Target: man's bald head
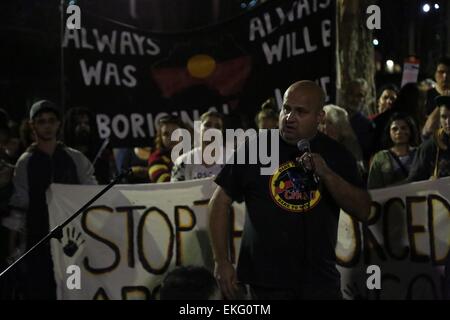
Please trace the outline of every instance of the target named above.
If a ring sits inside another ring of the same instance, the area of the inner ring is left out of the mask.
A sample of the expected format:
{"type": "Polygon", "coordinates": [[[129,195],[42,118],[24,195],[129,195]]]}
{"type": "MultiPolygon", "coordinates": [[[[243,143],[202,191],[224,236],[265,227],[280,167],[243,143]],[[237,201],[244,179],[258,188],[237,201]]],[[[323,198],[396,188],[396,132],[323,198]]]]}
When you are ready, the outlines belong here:
{"type": "Polygon", "coordinates": [[[317,108],[318,111],[322,110],[325,103],[325,94],[323,90],[315,82],[308,80],[304,80],[293,83],[287,90],[284,95],[284,100],[286,101],[290,99],[288,98],[292,98],[297,101],[299,97],[303,97],[303,99],[306,99],[317,108]]]}
{"type": "Polygon", "coordinates": [[[317,132],[318,126],[322,121],[324,116],[323,107],[325,99],[325,95],[322,89],[315,83],[311,81],[300,81],[291,85],[284,94],[283,105],[279,118],[280,135],[287,143],[295,145],[299,140],[312,138],[317,132]]]}

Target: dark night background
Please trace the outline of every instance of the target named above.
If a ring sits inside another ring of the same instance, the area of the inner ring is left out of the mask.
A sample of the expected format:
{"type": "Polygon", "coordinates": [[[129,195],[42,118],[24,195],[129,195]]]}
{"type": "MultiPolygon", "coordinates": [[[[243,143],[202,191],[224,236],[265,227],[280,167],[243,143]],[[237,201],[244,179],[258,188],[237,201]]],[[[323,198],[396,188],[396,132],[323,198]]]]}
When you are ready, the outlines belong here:
{"type": "MultiPolygon", "coordinates": [[[[39,98],[61,99],[60,54],[60,0],[2,0],[0,4],[0,31],[1,45],[0,56],[0,106],[8,111],[14,120],[18,121],[26,114],[26,110],[34,99],[39,98]]],[[[378,63],[378,71],[376,77],[377,85],[390,81],[400,84],[401,73],[388,73],[384,71],[385,61],[390,59],[401,66],[405,58],[411,55],[417,56],[421,62],[421,70],[420,79],[432,78],[436,60],[439,56],[450,53],[449,27],[448,22],[450,6],[447,1],[401,0],[381,0],[377,2],[381,9],[382,29],[374,32],[374,37],[380,42],[375,48],[375,58],[378,63]],[[422,9],[425,3],[429,3],[431,8],[426,14],[422,9]],[[439,5],[439,9],[434,8],[435,3],[439,5]]],[[[189,0],[177,1],[155,0],[79,0],[74,3],[91,13],[155,32],[173,32],[192,29],[225,21],[254,8],[264,1],[224,0],[189,0]]]]}

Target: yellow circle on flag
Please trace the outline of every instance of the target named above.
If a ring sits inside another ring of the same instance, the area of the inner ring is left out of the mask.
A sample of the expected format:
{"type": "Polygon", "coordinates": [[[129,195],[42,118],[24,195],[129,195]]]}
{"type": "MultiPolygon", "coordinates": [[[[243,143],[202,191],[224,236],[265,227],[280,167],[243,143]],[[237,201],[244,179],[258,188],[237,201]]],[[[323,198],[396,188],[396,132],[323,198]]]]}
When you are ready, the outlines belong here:
{"type": "Polygon", "coordinates": [[[203,54],[193,55],[188,61],[187,66],[188,71],[191,75],[196,78],[205,78],[209,76],[216,68],[216,62],[211,56],[203,54]]]}

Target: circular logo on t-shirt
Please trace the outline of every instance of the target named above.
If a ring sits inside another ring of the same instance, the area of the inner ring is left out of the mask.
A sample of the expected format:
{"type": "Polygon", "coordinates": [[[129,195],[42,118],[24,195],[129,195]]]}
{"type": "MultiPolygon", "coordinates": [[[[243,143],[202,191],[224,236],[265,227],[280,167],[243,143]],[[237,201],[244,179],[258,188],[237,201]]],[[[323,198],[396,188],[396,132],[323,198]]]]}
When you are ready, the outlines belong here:
{"type": "Polygon", "coordinates": [[[293,161],[289,161],[289,162],[282,164],[274,173],[269,181],[269,187],[272,198],[277,205],[283,209],[296,213],[303,213],[307,212],[316,206],[319,202],[321,198],[320,190],[312,190],[309,182],[310,177],[305,176],[296,166],[293,161]]]}

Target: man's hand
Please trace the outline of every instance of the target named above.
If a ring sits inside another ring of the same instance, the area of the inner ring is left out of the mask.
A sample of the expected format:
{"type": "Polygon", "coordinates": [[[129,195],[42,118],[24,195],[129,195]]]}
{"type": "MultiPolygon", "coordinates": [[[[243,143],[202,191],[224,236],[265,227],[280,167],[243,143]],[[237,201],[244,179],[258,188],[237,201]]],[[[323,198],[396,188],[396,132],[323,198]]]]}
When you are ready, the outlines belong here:
{"type": "Polygon", "coordinates": [[[312,171],[324,182],[327,188],[338,205],[345,211],[352,216],[363,222],[367,221],[370,214],[371,204],[371,199],[369,194],[367,191],[352,185],[330,169],[321,155],[314,153],[305,153],[300,157],[295,160],[305,168],[312,171]]]}
{"type": "Polygon", "coordinates": [[[312,153],[311,155],[313,163],[314,163],[315,171],[315,172],[320,178],[324,178],[331,173],[332,173],[331,169],[328,166],[322,156],[316,153],[312,153]]]}
{"type": "Polygon", "coordinates": [[[215,264],[215,270],[214,274],[217,281],[221,290],[225,297],[229,300],[236,299],[237,295],[238,295],[239,289],[237,282],[237,275],[235,270],[231,262],[227,261],[222,261],[224,262],[219,262],[215,264]]]}
{"type": "Polygon", "coordinates": [[[331,171],[324,160],[321,156],[321,155],[314,153],[304,153],[302,156],[296,159],[298,163],[299,163],[305,168],[311,171],[314,171],[320,178],[324,178],[331,173],[331,171]]]}

